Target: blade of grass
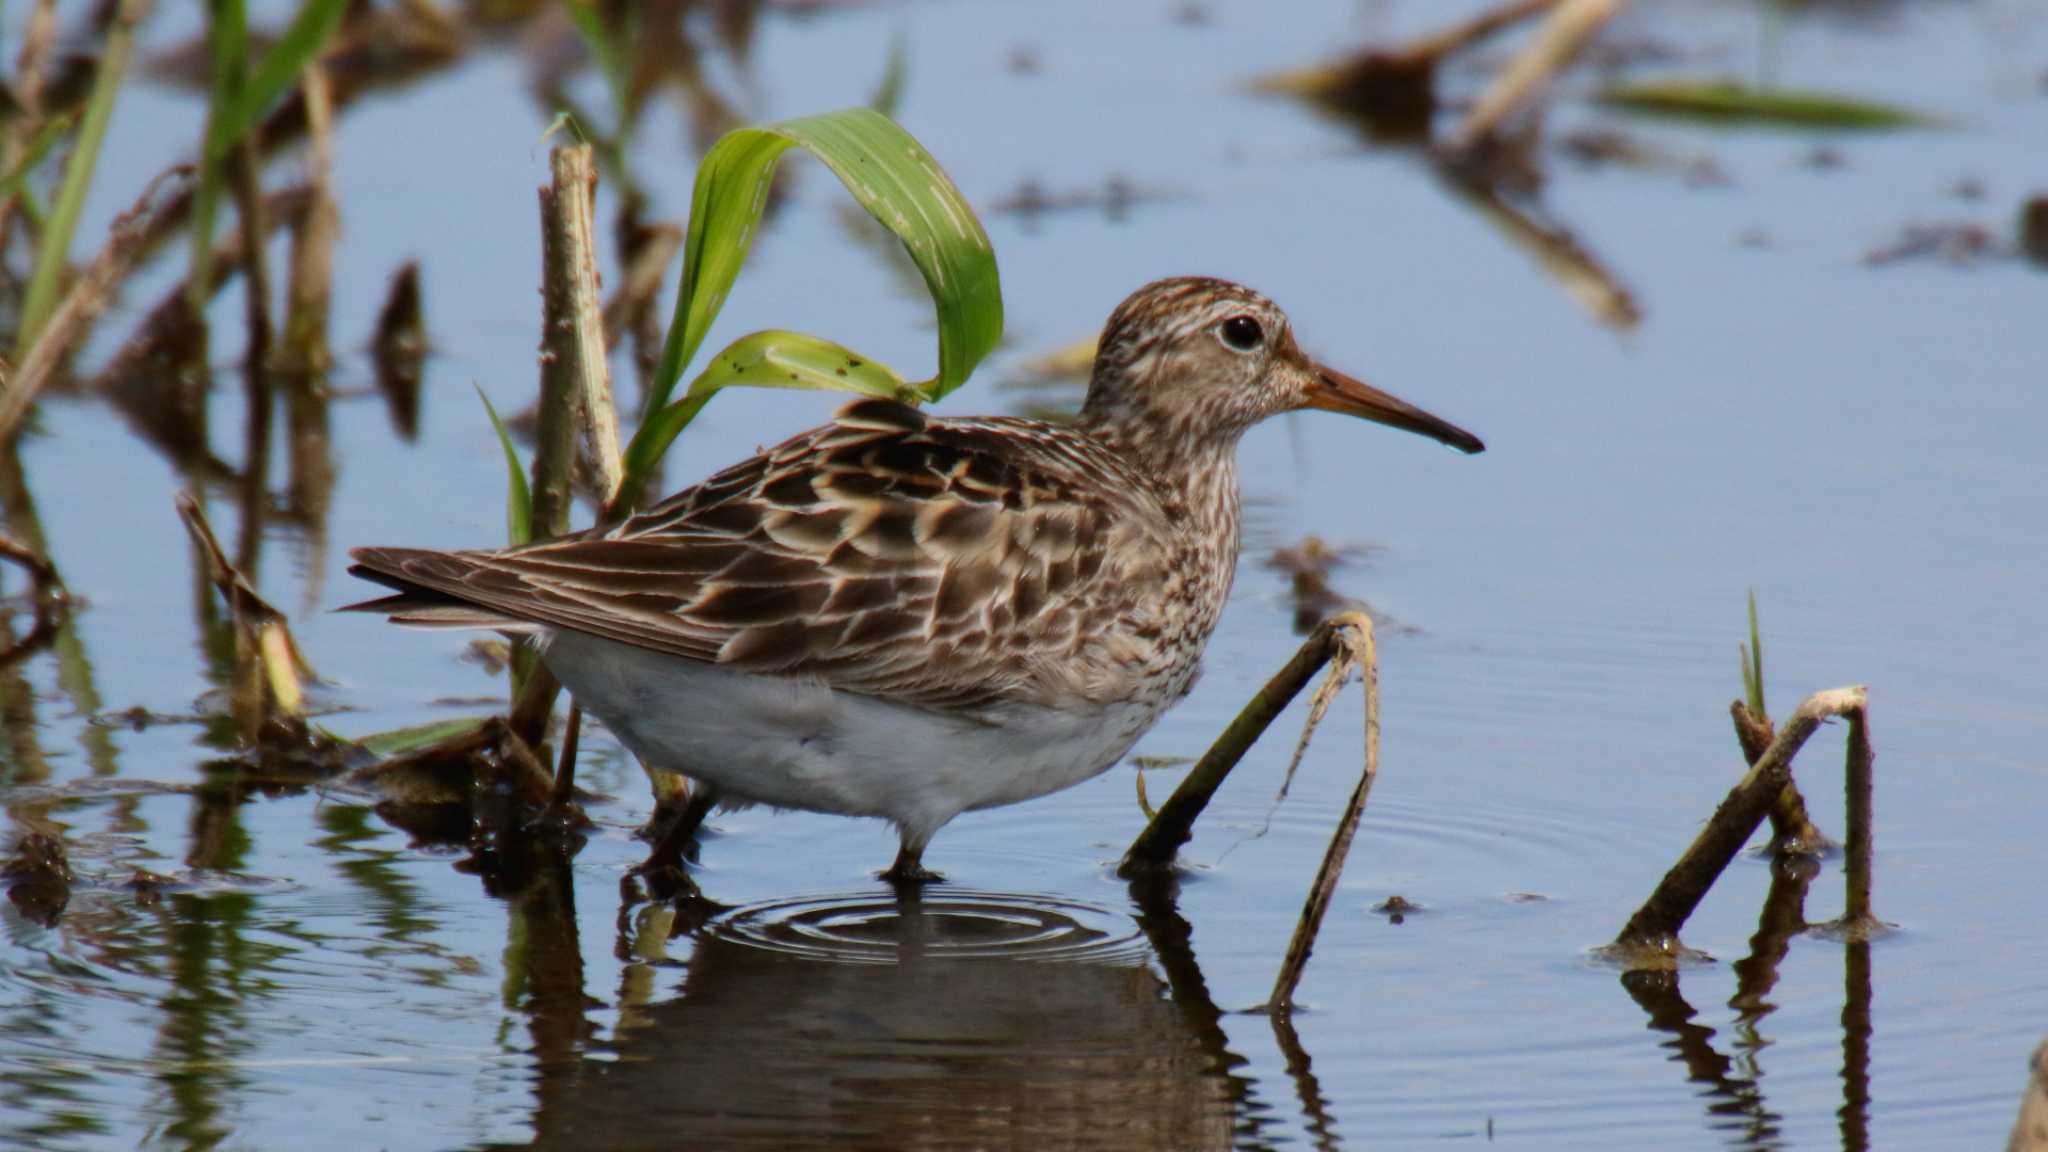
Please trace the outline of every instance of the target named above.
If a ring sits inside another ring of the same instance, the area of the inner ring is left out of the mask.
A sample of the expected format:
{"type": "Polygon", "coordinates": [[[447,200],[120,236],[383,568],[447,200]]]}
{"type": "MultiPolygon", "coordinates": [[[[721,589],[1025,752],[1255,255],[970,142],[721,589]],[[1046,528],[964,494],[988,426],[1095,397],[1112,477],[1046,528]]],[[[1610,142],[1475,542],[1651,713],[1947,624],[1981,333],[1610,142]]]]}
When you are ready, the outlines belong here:
{"type": "Polygon", "coordinates": [[[515,547],[528,543],[531,538],[532,514],[532,501],[525,473],[510,435],[487,395],[477,386],[477,393],[485,408],[498,437],[504,454],[508,477],[507,504],[508,543],[515,547]]]}
{"type": "Polygon", "coordinates": [[[1770,724],[1765,704],[1763,661],[1755,593],[1752,588],[1748,597],[1749,643],[1744,654],[1744,682],[1749,710],[1758,721],[1766,725],[1770,724]]]}
{"type": "Polygon", "coordinates": [[[245,136],[260,123],[273,105],[299,82],[304,66],[318,54],[338,27],[349,0],[309,0],[273,46],[247,74],[234,99],[210,127],[210,145],[220,154],[245,136]]]}
{"type": "Polygon", "coordinates": [[[376,733],[358,738],[354,743],[379,758],[394,756],[418,750],[477,729],[487,721],[488,717],[473,716],[434,721],[418,725],[376,733]]]}
{"type": "Polygon", "coordinates": [[[202,315],[209,294],[205,288],[210,282],[215,223],[225,175],[224,159],[227,149],[219,129],[246,77],[247,24],[244,0],[210,0],[206,40],[211,77],[208,121],[202,140],[198,179],[191,215],[192,241],[187,301],[189,311],[195,318],[202,315]]]}
{"type": "Polygon", "coordinates": [[[109,28],[79,130],[55,201],[43,231],[29,283],[22,302],[15,343],[17,359],[25,354],[56,307],[61,281],[68,262],[70,245],[91,184],[94,170],[131,52],[135,25],[147,14],[151,0],[125,0],[109,28]]]}
{"type": "Polygon", "coordinates": [[[1938,118],[1901,106],[1818,91],[1752,87],[1728,81],[1671,81],[1612,87],[1594,97],[1600,103],[1643,114],[1737,124],[1762,124],[1795,127],[1872,130],[1938,126],[1938,118]]]}
{"type": "Polygon", "coordinates": [[[934,400],[957,388],[1000,339],[1002,307],[996,262],[987,235],[959,190],[914,139],[893,121],[867,108],[856,108],[727,133],[707,154],[697,173],[676,307],[640,426],[626,452],[626,474],[616,511],[636,503],[645,478],[708,397],[696,385],[667,413],[674,390],[704,340],[743,264],[764,211],[769,182],[782,155],[794,146],[809,150],[828,166],[865,209],[901,240],[932,294],[938,323],[938,370],[933,378],[913,386],[918,399],[934,400]]]}
{"type": "Polygon", "coordinates": [[[202,146],[201,177],[192,212],[193,248],[191,284],[196,288],[188,300],[196,315],[205,302],[197,286],[207,283],[210,268],[213,231],[229,152],[260,124],[272,105],[297,82],[306,63],[314,58],[338,26],[348,0],[309,0],[262,60],[251,67],[248,59],[247,16],[244,0],[212,0],[209,11],[208,44],[212,75],[209,117],[202,146]]]}

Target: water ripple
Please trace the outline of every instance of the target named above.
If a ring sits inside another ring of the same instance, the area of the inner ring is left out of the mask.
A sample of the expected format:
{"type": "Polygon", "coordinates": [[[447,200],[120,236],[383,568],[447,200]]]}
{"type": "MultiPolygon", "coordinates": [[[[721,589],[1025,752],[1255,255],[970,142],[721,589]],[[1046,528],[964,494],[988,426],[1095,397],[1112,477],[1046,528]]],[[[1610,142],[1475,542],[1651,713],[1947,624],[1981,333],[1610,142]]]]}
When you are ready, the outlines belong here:
{"type": "Polygon", "coordinates": [[[1090,904],[1054,896],[962,891],[899,901],[889,894],[871,893],[804,896],[746,906],[724,914],[706,929],[723,940],[776,952],[841,963],[888,964],[910,959],[991,959],[1076,962],[1139,962],[1146,946],[1129,917],[1090,904]]]}

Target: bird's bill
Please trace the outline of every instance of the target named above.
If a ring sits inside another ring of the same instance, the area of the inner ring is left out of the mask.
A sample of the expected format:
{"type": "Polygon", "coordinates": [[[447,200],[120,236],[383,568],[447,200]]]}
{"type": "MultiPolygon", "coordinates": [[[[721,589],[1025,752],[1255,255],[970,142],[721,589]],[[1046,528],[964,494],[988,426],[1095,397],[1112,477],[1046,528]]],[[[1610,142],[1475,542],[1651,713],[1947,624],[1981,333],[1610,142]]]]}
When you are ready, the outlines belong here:
{"type": "Polygon", "coordinates": [[[1485,446],[1479,438],[1453,424],[1354,378],[1321,365],[1312,365],[1315,381],[1308,390],[1306,406],[1350,415],[1430,437],[1469,454],[1482,452],[1485,446]]]}

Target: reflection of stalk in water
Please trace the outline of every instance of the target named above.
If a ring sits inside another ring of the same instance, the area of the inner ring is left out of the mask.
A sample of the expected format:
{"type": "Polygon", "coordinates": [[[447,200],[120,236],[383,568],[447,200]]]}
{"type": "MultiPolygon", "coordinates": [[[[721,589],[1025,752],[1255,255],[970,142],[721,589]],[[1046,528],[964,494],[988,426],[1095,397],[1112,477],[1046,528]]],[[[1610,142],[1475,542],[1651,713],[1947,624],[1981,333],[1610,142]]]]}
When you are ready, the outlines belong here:
{"type": "Polygon", "coordinates": [[[1841,1074],[1843,1086],[1843,1103],[1838,1115],[1842,1149],[1846,1152],[1865,1152],[1869,1149],[1870,1063],[1873,1028],[1871,1011],[1873,992],[1869,935],[1853,932],[1845,942],[1845,1003],[1841,1014],[1843,1063],[1841,1074]]]}
{"type": "Polygon", "coordinates": [[[1141,873],[1129,879],[1129,894],[1138,911],[1136,919],[1167,980],[1171,998],[1189,1032],[1210,1062],[1206,1071],[1222,1085],[1224,1098],[1237,1116],[1237,1136],[1241,1142],[1254,1142],[1270,1121],[1264,1114],[1270,1107],[1257,1099],[1256,1082],[1236,1071],[1248,1062],[1229,1048],[1229,1038],[1221,1024],[1223,1014],[1211,997],[1192,945],[1192,926],[1178,911],[1179,877],[1169,871],[1141,873]]]}
{"type": "Polygon", "coordinates": [[[1303,1111],[1305,1125],[1318,1152],[1330,1152],[1342,1146],[1333,1118],[1328,1111],[1328,1102],[1312,1069],[1312,1060],[1293,1025],[1291,1012],[1275,1011],[1269,1013],[1277,1044],[1286,1062],[1287,1073],[1294,1082],[1297,1096],[1303,1111]]]}
{"type": "Polygon", "coordinates": [[[1694,1022],[1697,1012],[1681,994],[1678,971],[1637,969],[1621,973],[1621,986],[1647,1015],[1649,1029],[1671,1037],[1660,1045],[1672,1051],[1675,1059],[1686,1067],[1688,1081],[1706,1086],[1706,1110],[1711,1124],[1728,1117],[1741,1117],[1754,1145],[1767,1145],[1776,1137],[1781,1119],[1768,1108],[1759,1083],[1734,1074],[1734,1061],[1713,1047],[1713,1028],[1694,1022]]]}
{"type": "Polygon", "coordinates": [[[426,986],[444,986],[451,975],[474,966],[473,960],[451,953],[430,937],[442,924],[423,910],[421,892],[396,865],[401,853],[376,846],[382,834],[370,826],[371,809],[347,804],[322,804],[316,815],[326,834],[313,842],[314,846],[333,855],[336,871],[365,897],[369,919],[383,944],[368,948],[364,956],[388,965],[403,957],[423,957],[434,962],[434,967],[406,966],[402,970],[426,986]]]}
{"type": "MultiPolygon", "coordinates": [[[[86,652],[73,615],[67,612],[59,619],[51,646],[57,660],[57,682],[69,699],[74,715],[90,720],[103,706],[90,660],[86,652]]],[[[48,543],[18,451],[0,452],[0,516],[4,516],[7,532],[45,558],[49,556],[48,543]]],[[[108,728],[88,722],[81,726],[79,739],[95,776],[112,776],[118,773],[117,751],[108,728]]]]}
{"type": "Polygon", "coordinates": [[[340,214],[329,187],[332,160],[330,91],[326,70],[317,60],[303,69],[300,90],[307,113],[310,146],[307,179],[309,199],[294,221],[285,334],[279,362],[285,387],[289,466],[287,507],[301,530],[305,553],[298,568],[307,574],[304,598],[308,611],[318,603],[325,568],[326,518],[335,472],[329,441],[326,375],[330,362],[328,333],[333,251],[340,214]]]}
{"type": "Polygon", "coordinates": [[[167,1100],[158,1106],[174,1117],[163,1131],[169,1142],[188,1147],[211,1147],[228,1138],[227,1102],[240,1096],[245,1086],[234,1065],[252,1047],[244,1007],[260,992],[261,982],[247,979],[264,966],[261,952],[243,936],[254,900],[244,893],[218,893],[209,895],[179,894],[167,901],[162,947],[168,952],[170,989],[160,1002],[161,1014],[151,1067],[167,1100]]]}
{"type": "Polygon", "coordinates": [[[587,1018],[584,976],[570,859],[550,840],[503,836],[497,845],[501,854],[493,882],[515,884],[515,890],[497,893],[507,898],[508,940],[504,955],[503,1001],[506,1008],[527,1015],[537,1097],[545,1101],[555,1078],[572,1075],[597,1026],[587,1018]]]}
{"type": "Polygon", "coordinates": [[[1809,858],[1796,858],[1774,863],[1771,882],[1747,956],[1733,964],[1737,988],[1728,1005],[1737,1012],[1735,1027],[1745,1069],[1753,1080],[1762,1074],[1756,1058],[1769,1044],[1757,1026],[1776,1009],[1767,998],[1779,979],[1778,967],[1788,952],[1791,939],[1805,930],[1804,901],[1819,866],[1809,858]]]}

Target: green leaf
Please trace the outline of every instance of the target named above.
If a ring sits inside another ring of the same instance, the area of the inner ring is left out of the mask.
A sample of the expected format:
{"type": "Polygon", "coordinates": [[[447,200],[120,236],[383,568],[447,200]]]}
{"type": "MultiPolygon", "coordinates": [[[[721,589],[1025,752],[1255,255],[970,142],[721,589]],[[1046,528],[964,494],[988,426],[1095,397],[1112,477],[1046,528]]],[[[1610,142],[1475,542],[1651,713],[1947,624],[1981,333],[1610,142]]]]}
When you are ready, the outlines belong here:
{"type": "Polygon", "coordinates": [[[644,437],[668,444],[691,422],[715,393],[730,386],[842,391],[914,402],[925,399],[917,385],[910,384],[894,371],[826,339],[784,330],[763,330],[741,338],[722,350],[693,382],[682,397],[645,420],[635,442],[644,437]]]}
{"type": "Polygon", "coordinates": [[[485,407],[502,447],[508,474],[507,509],[508,543],[515,548],[531,541],[532,512],[530,492],[525,472],[509,433],[487,396],[478,385],[476,390],[485,407]]]}
{"type": "Polygon", "coordinates": [[[228,154],[254,128],[318,53],[338,25],[348,0],[309,0],[253,71],[249,67],[246,6],[244,0],[214,0],[209,12],[208,47],[212,73],[209,111],[191,217],[193,251],[188,282],[188,304],[196,315],[202,311],[211,292],[212,244],[228,154]]]}
{"type": "Polygon", "coordinates": [[[356,739],[354,743],[380,759],[419,750],[471,731],[483,723],[488,718],[473,716],[432,722],[373,734],[356,739]]]}
{"type": "Polygon", "coordinates": [[[192,249],[187,280],[187,306],[193,316],[202,316],[211,293],[211,265],[215,225],[224,179],[224,166],[218,158],[226,152],[222,125],[246,79],[247,9],[243,0],[214,0],[209,6],[207,45],[211,76],[208,119],[202,142],[190,220],[192,249]]]}
{"type": "MultiPolygon", "coordinates": [[[[231,101],[217,110],[208,130],[208,157],[217,161],[260,122],[282,95],[297,83],[304,66],[318,54],[339,24],[349,0],[308,0],[277,42],[235,88],[231,101]]],[[[246,28],[241,30],[245,42],[236,48],[237,55],[246,51],[246,28]]],[[[239,9],[243,6],[238,2],[227,6],[239,9]]]]}
{"type": "MultiPolygon", "coordinates": [[[[880,113],[859,108],[729,132],[705,155],[696,179],[675,309],[642,423],[627,450],[620,506],[629,506],[673,440],[710,396],[693,382],[689,395],[671,406],[673,391],[705,338],[743,264],[763,214],[770,180],[783,153],[802,146],[822,160],[864,208],[902,241],[933,297],[938,323],[938,371],[932,379],[908,387],[916,397],[932,401],[959,387],[999,340],[1003,321],[1000,286],[992,247],[977,218],[950,179],[908,133],[880,113]]],[[[803,350],[783,337],[760,336],[804,364],[816,359],[817,344],[803,350]]],[[[870,387],[884,377],[869,375],[870,387]]]]}
{"type": "Polygon", "coordinates": [[[1774,88],[1753,88],[1729,81],[1673,81],[1610,87],[1594,97],[1599,103],[1645,114],[1728,123],[1757,123],[1796,127],[1858,129],[1886,129],[1938,125],[1937,118],[1899,106],[1823,92],[1774,88]]]}
{"type": "Polygon", "coordinates": [[[740,338],[718,354],[691,384],[685,397],[702,397],[731,385],[779,388],[845,391],[915,402],[922,393],[892,370],[825,339],[791,331],[765,330],[740,338]]]}

